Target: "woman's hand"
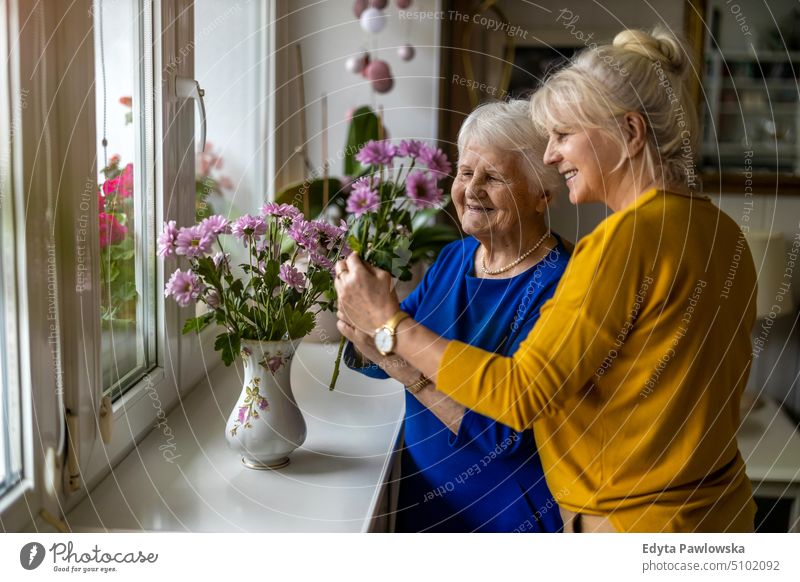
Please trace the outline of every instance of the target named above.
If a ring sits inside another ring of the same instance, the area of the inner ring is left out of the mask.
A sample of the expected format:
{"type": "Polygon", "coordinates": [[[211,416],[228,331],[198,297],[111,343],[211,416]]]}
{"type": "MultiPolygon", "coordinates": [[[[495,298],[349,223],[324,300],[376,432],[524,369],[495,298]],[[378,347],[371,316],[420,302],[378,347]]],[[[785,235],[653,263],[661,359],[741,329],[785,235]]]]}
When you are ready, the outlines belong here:
{"type": "Polygon", "coordinates": [[[336,265],[335,287],[338,295],[338,329],[357,346],[370,342],[376,329],[383,325],[400,309],[396,294],[391,286],[392,280],[391,275],[385,271],[364,264],[354,252],[345,260],[339,261],[336,265]]]}

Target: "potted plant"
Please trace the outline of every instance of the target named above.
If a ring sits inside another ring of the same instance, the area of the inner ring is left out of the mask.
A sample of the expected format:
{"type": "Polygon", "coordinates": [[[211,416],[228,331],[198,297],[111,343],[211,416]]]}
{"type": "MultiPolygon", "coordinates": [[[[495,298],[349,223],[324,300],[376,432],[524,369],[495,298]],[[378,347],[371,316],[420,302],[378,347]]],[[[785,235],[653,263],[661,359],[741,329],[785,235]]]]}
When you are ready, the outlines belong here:
{"type": "Polygon", "coordinates": [[[233,221],[213,214],[192,227],[177,228],[174,221],[168,222],[159,238],[159,254],[164,257],[183,256],[190,262],[189,270],[175,270],[166,285],[165,294],[185,307],[202,301],[210,311],[186,321],[183,333],[198,332],[213,323],[223,328],[214,343],[226,366],[241,356],[245,369],[244,386],[226,425],[226,437],[231,447],[241,453],[243,463],[250,468],[273,469],[288,465],[288,455],[305,441],[306,425],[294,399],[290,381],[290,364],[298,344],[315,326],[315,309],[330,310],[334,304],[333,268],[335,261],[348,252],[344,239],[347,225],[334,226],[322,221],[308,221],[296,207],[287,204],[267,203],[258,215],[245,215],[233,221]],[[234,267],[223,245],[229,243],[245,246],[248,262],[234,267]],[[287,239],[294,243],[289,251],[285,251],[287,239]],[[301,268],[300,256],[308,257],[301,268]]]}

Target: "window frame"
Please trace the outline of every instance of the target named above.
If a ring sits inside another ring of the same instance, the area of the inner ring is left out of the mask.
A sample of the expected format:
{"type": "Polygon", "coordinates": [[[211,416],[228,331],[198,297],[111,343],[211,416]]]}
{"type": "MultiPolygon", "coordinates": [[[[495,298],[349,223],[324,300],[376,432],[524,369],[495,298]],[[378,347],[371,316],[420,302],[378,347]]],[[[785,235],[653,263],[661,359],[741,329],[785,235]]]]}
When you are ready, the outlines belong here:
{"type": "MultiPolygon", "coordinates": [[[[137,329],[141,323],[146,328],[141,347],[145,363],[126,372],[110,387],[102,386],[104,394],[109,395],[115,403],[158,367],[157,338],[158,316],[156,301],[157,290],[155,286],[157,262],[155,254],[155,210],[156,206],[155,169],[155,150],[156,144],[154,100],[147,97],[154,94],[153,53],[146,48],[153,45],[152,7],[147,0],[135,0],[138,4],[143,26],[134,39],[134,53],[139,53],[141,66],[134,71],[134,86],[137,93],[132,103],[133,107],[132,114],[136,144],[134,160],[134,190],[140,198],[134,204],[134,220],[137,279],[142,279],[142,288],[136,308],[137,329]]],[[[134,348],[139,351],[138,328],[134,348]]]]}
{"type": "MultiPolygon", "coordinates": [[[[155,365],[112,403],[113,425],[110,442],[104,443],[96,425],[96,411],[100,411],[103,395],[101,376],[89,384],[94,389],[80,391],[80,410],[88,410],[89,414],[81,415],[80,464],[83,477],[82,490],[76,495],[70,495],[65,504],[65,512],[73,507],[98,483],[158,424],[158,419],[167,414],[193,385],[178,366],[176,356],[185,350],[181,340],[182,319],[175,302],[166,302],[162,292],[166,279],[175,268],[174,260],[154,261],[151,277],[147,277],[156,288],[148,290],[154,293],[155,327],[152,331],[155,342],[155,365]]],[[[175,196],[178,205],[170,206],[169,201],[177,190],[171,189],[176,177],[164,161],[174,162],[180,141],[186,132],[179,116],[182,112],[174,98],[174,74],[163,75],[164,63],[179,62],[175,73],[182,72],[181,63],[175,57],[182,30],[174,24],[178,9],[188,1],[166,2],[159,0],[144,0],[142,4],[147,14],[144,19],[145,32],[142,44],[145,67],[152,65],[152,99],[141,104],[152,109],[152,126],[144,127],[153,147],[145,175],[150,182],[143,188],[155,215],[155,224],[146,226],[153,254],[159,226],[170,219],[185,223],[180,217],[189,197],[193,210],[194,196],[175,196]],[[152,51],[147,48],[149,38],[152,42],[152,51]],[[162,23],[173,23],[165,28],[162,23]]],[[[85,64],[94,76],[94,62],[85,64]]],[[[99,354],[96,350],[96,370],[100,369],[99,354]]],[[[99,308],[99,294],[96,302],[99,308]]]]}
{"type": "Polygon", "coordinates": [[[10,232],[10,241],[5,241],[0,250],[2,254],[3,318],[5,339],[0,370],[5,373],[6,389],[6,402],[0,404],[0,414],[6,414],[5,406],[13,392],[17,402],[15,408],[19,410],[18,426],[20,465],[19,473],[14,482],[4,491],[0,491],[0,513],[20,505],[23,496],[34,488],[34,477],[32,422],[32,394],[30,378],[24,371],[30,367],[25,351],[20,347],[26,344],[27,334],[23,324],[27,311],[25,278],[26,274],[25,245],[25,221],[20,219],[21,209],[17,196],[21,190],[18,130],[25,95],[20,91],[18,66],[9,58],[10,46],[9,32],[16,16],[7,0],[0,0],[0,62],[8,64],[0,73],[6,89],[0,92],[0,184],[5,199],[0,206],[0,219],[3,223],[3,230],[10,232]],[[12,103],[18,103],[20,108],[12,107],[12,103]]]}
{"type": "MultiPolygon", "coordinates": [[[[96,151],[80,144],[96,144],[92,0],[77,0],[69,5],[28,0],[0,0],[0,8],[8,14],[7,41],[10,101],[24,89],[29,91],[30,107],[12,112],[21,139],[13,160],[18,295],[22,402],[28,430],[25,446],[25,474],[13,501],[0,504],[0,528],[6,531],[46,531],[62,515],[79,503],[175,406],[221,362],[213,347],[216,331],[210,328],[199,334],[181,335],[182,326],[192,313],[165,299],[161,290],[178,263],[175,257],[155,260],[152,273],[155,315],[155,367],[112,404],[113,429],[109,443],[103,443],[99,420],[103,398],[101,365],[100,286],[78,287],[78,263],[83,260],[93,282],[99,280],[99,233],[96,204],[91,204],[90,220],[81,216],[79,196],[90,196],[93,203],[98,186],[96,151]],[[52,352],[47,335],[47,278],[45,273],[47,228],[24,228],[31,216],[53,218],[52,232],[56,246],[58,325],[57,358],[41,357],[52,352]],[[68,415],[73,414],[72,435],[66,431],[68,415]],[[79,241],[81,219],[85,236],[79,241]],[[42,519],[40,509],[51,514],[42,519]]],[[[148,161],[155,224],[147,226],[152,248],[163,223],[174,219],[181,225],[194,223],[195,141],[194,102],[175,97],[175,76],[194,78],[194,27],[193,0],[142,0],[149,13],[148,25],[152,40],[152,94],[147,105],[152,107],[152,167],[148,161]]],[[[275,99],[271,99],[263,113],[262,133],[268,143],[275,122],[275,99]]],[[[262,163],[267,184],[274,179],[274,148],[264,148],[262,163]]],[[[264,85],[274,81],[273,58],[266,58],[261,74],[264,85]]],[[[269,0],[262,13],[266,23],[276,15],[274,0],[269,0]]],[[[276,34],[268,33],[269,57],[275,56],[276,34]]]]}

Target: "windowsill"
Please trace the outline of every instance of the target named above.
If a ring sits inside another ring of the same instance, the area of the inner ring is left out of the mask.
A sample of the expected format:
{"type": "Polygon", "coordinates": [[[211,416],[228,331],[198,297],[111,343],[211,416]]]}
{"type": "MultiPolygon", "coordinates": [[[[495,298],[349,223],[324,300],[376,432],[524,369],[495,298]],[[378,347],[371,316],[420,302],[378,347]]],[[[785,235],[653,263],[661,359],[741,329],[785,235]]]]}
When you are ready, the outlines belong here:
{"type": "Polygon", "coordinates": [[[122,530],[216,532],[356,532],[374,529],[399,446],[404,402],[403,390],[397,382],[368,379],[343,367],[335,393],[327,391],[336,345],[301,344],[292,367],[293,390],[308,425],[308,436],[304,445],[292,454],[290,466],[275,472],[250,470],[242,466],[239,456],[228,447],[224,434],[225,423],[241,389],[241,368],[220,366],[176,407],[159,429],[152,431],[66,518],[73,531],[122,530]]]}

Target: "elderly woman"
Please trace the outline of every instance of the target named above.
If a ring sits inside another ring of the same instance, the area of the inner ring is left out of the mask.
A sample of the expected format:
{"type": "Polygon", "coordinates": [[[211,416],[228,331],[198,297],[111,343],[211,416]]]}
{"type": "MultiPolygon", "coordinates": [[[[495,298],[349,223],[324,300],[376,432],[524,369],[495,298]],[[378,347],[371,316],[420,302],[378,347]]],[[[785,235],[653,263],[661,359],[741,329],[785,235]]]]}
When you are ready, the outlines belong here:
{"type": "MultiPolygon", "coordinates": [[[[755,318],[755,271],[740,228],[708,200],[695,192],[693,157],[699,133],[694,106],[684,79],[690,67],[681,44],[669,33],[626,30],[610,45],[585,50],[568,66],[552,75],[532,99],[533,117],[550,133],[545,159],[565,177],[572,203],[603,202],[614,212],[577,246],[552,300],[543,307],[535,327],[513,354],[491,352],[444,336],[409,318],[401,320],[391,349],[432,381],[421,398],[447,397],[520,430],[533,426],[549,485],[559,496],[566,531],[752,531],[755,506],[736,438],[739,401],[749,373],[751,354],[750,334],[755,318]]],[[[337,264],[341,330],[359,346],[366,346],[386,320],[397,321],[399,306],[388,290],[389,275],[369,270],[355,257],[337,264]]]]}
{"type": "MultiPolygon", "coordinates": [[[[568,252],[544,220],[552,190],[561,187],[558,174],[541,162],[547,140],[536,132],[529,115],[529,101],[483,104],[465,120],[458,137],[458,173],[452,188],[452,199],[466,237],[445,247],[420,284],[401,305],[403,312],[443,337],[457,340],[506,357],[512,355],[538,318],[540,306],[551,297],[568,261],[568,252]]],[[[363,356],[376,363],[361,370],[377,378],[389,374],[407,386],[401,485],[396,524],[397,531],[521,531],[556,532],[563,527],[556,503],[547,487],[531,429],[517,432],[471,410],[440,393],[415,367],[397,356],[382,356],[373,343],[359,343],[363,356]]]]}

